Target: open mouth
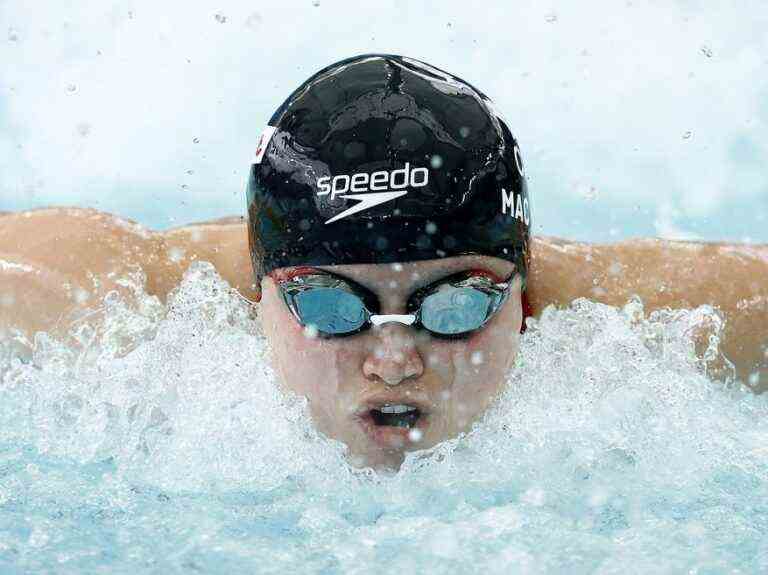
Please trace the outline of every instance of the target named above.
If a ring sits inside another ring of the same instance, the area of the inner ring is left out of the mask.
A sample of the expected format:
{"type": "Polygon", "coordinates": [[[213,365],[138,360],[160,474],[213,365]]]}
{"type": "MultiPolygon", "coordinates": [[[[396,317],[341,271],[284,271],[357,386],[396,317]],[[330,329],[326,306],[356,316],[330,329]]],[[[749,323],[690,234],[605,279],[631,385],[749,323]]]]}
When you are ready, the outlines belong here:
{"type": "Polygon", "coordinates": [[[375,426],[385,426],[403,428],[409,429],[414,427],[421,416],[421,411],[416,407],[400,404],[395,405],[384,405],[376,409],[371,409],[369,413],[375,426]]]}
{"type": "Polygon", "coordinates": [[[358,413],[358,419],[365,433],[380,447],[388,449],[400,449],[412,444],[420,445],[429,424],[429,417],[423,406],[380,402],[370,403],[358,413]]]}

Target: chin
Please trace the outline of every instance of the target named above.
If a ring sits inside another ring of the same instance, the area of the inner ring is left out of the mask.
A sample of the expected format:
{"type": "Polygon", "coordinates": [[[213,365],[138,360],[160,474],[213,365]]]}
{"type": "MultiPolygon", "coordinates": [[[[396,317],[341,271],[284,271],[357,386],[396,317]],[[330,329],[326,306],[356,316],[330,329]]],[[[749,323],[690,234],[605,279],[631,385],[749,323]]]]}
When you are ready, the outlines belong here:
{"type": "MultiPolygon", "coordinates": [[[[399,428],[391,428],[387,426],[376,426],[366,422],[355,425],[356,429],[351,430],[352,437],[348,441],[340,440],[348,446],[347,460],[353,467],[360,468],[370,467],[378,471],[395,471],[399,470],[406,457],[407,453],[428,449],[449,437],[442,438],[424,437],[418,441],[413,441],[414,434],[411,430],[399,428]]],[[[420,428],[414,427],[419,434],[423,433],[420,428]]]]}
{"type": "Polygon", "coordinates": [[[379,472],[395,472],[399,470],[405,458],[405,451],[390,451],[372,450],[368,452],[359,453],[349,452],[347,459],[350,465],[357,468],[371,468],[379,472]]]}

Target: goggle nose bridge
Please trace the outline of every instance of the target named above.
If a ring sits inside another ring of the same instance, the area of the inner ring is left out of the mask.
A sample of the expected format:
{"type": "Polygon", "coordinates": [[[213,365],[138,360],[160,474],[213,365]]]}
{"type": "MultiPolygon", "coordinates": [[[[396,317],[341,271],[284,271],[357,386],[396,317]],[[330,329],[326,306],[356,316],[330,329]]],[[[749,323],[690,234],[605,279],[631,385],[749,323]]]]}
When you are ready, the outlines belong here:
{"type": "Polygon", "coordinates": [[[374,326],[378,326],[387,323],[395,322],[407,325],[412,325],[416,320],[416,314],[384,314],[382,315],[371,315],[369,319],[374,326]]]}

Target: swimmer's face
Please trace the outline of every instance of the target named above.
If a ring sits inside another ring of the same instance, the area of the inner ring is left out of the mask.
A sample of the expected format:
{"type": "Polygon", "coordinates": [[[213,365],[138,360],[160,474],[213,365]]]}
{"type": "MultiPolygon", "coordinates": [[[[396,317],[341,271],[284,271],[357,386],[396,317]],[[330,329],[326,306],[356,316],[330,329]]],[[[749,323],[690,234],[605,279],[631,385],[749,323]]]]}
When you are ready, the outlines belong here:
{"type": "MultiPolygon", "coordinates": [[[[323,433],[346,444],[353,464],[396,469],[402,461],[405,452],[427,448],[470,429],[502,390],[506,374],[516,357],[522,320],[521,279],[518,274],[512,283],[508,299],[484,326],[465,339],[438,339],[428,332],[399,323],[386,323],[351,336],[327,339],[308,336],[281,298],[275,279],[268,277],[262,282],[261,316],[277,370],[284,385],[293,392],[307,398],[315,426],[323,433]],[[383,418],[380,407],[400,405],[419,410],[406,417],[395,413],[399,425],[391,425],[392,419],[383,418]]],[[[442,278],[467,270],[482,270],[493,275],[495,281],[502,282],[514,274],[515,266],[505,260],[482,256],[462,256],[437,260],[399,264],[316,266],[315,270],[327,270],[360,284],[378,296],[381,314],[406,314],[406,302],[413,292],[442,278]]],[[[290,267],[277,272],[290,272],[290,267]]]]}

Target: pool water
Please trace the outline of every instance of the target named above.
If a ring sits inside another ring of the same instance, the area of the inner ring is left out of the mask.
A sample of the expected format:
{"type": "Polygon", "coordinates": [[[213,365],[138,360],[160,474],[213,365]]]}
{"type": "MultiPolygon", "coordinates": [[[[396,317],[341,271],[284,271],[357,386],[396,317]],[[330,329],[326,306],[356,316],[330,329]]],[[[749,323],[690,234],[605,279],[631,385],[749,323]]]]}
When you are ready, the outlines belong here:
{"type": "Polygon", "coordinates": [[[342,445],[318,435],[309,424],[304,400],[279,393],[258,318],[207,263],[196,263],[166,306],[143,293],[137,277],[132,298],[111,294],[95,312],[98,328],[76,327],[76,342],[65,345],[41,333],[30,343],[6,333],[0,347],[0,573],[422,573],[755,573],[768,571],[768,394],[758,397],[736,382],[715,382],[706,377],[707,363],[695,358],[690,332],[701,324],[713,330],[708,358],[716,358],[720,318],[710,308],[647,315],[638,300],[618,309],[580,300],[565,310],[550,309],[526,331],[505,394],[471,433],[408,457],[400,472],[386,475],[347,466],[342,445]]]}

